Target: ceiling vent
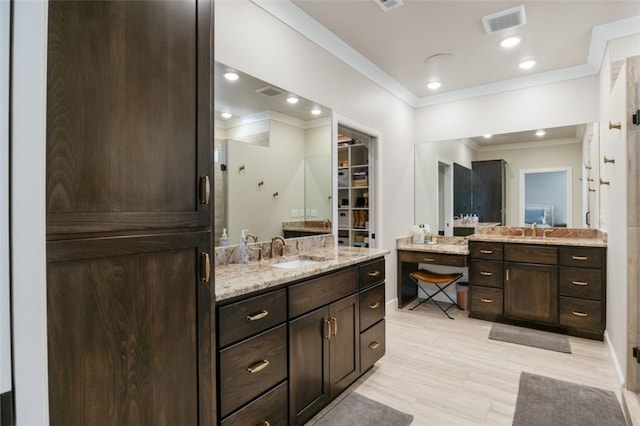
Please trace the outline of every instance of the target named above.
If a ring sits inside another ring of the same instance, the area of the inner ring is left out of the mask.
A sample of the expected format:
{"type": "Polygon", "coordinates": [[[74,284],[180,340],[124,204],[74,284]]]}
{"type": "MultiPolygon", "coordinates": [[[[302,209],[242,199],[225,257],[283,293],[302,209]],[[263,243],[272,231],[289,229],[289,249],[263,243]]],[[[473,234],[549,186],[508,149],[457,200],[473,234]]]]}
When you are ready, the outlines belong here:
{"type": "Polygon", "coordinates": [[[382,10],[386,12],[391,10],[402,5],[403,5],[403,0],[375,0],[375,1],[382,9],[382,10]]]}
{"type": "Polygon", "coordinates": [[[522,5],[484,16],[482,20],[485,29],[488,34],[491,34],[516,28],[522,26],[526,23],[525,10],[523,5],[522,5]]]}
{"type": "Polygon", "coordinates": [[[275,87],[271,86],[266,86],[256,90],[255,92],[266,96],[273,97],[280,95],[284,92],[275,87]]]}

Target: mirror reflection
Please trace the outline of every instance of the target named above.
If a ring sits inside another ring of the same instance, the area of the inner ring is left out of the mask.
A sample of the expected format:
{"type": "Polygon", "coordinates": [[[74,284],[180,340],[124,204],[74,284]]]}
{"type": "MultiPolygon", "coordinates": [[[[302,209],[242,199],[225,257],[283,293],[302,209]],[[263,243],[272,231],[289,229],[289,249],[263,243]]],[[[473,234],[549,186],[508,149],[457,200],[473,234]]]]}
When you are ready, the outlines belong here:
{"type": "Polygon", "coordinates": [[[263,242],[277,236],[289,237],[332,232],[331,113],[326,107],[217,62],[214,71],[214,95],[215,127],[214,156],[215,237],[217,246],[225,228],[230,244],[239,244],[242,229],[263,242]]]}
{"type": "Polygon", "coordinates": [[[597,123],[585,123],[547,129],[536,129],[500,135],[485,135],[461,139],[423,143],[415,146],[415,222],[428,224],[442,235],[469,235],[477,225],[499,224],[509,226],[524,226],[535,222],[538,227],[598,227],[598,206],[597,167],[590,167],[598,164],[598,134],[597,123]]]}

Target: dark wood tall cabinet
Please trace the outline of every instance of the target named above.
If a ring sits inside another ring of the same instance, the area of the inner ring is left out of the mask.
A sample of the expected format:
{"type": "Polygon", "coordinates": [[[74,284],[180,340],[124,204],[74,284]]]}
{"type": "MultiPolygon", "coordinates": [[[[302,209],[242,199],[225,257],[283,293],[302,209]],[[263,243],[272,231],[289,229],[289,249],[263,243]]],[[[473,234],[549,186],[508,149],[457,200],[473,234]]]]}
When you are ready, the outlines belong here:
{"type": "Polygon", "coordinates": [[[497,222],[505,226],[506,215],[505,204],[506,182],[506,176],[505,172],[506,162],[503,160],[488,160],[486,161],[476,161],[472,162],[473,179],[473,191],[472,195],[473,209],[472,213],[477,215],[480,222],[497,222]]]}
{"type": "Polygon", "coordinates": [[[215,327],[212,258],[210,183],[211,169],[211,59],[213,24],[212,4],[208,0],[155,2],[135,1],[53,1],[49,2],[47,108],[47,310],[50,414],[53,425],[117,424],[213,424],[215,420],[215,327]]]}

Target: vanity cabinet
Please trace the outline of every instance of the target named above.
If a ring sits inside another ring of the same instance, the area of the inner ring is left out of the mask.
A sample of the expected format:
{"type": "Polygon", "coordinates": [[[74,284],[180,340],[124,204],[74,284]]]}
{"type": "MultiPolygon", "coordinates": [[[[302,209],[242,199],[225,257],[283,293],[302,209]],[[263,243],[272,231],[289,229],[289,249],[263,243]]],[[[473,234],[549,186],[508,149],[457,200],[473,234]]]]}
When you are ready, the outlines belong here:
{"type": "Polygon", "coordinates": [[[469,269],[470,315],[489,320],[494,320],[503,314],[503,243],[469,242],[470,260],[469,269]]]}

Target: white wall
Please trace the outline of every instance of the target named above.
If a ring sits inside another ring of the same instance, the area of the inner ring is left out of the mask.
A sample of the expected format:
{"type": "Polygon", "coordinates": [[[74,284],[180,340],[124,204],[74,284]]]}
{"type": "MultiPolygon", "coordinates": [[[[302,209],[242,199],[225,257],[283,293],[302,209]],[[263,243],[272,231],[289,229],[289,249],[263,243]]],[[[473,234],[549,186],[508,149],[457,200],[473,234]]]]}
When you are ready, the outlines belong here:
{"type": "MultiPolygon", "coordinates": [[[[215,59],[242,71],[331,108],[338,113],[364,125],[381,131],[380,148],[377,153],[380,163],[378,193],[378,218],[383,225],[376,227],[378,247],[390,249],[395,248],[395,237],[407,234],[413,221],[413,167],[414,109],[401,101],[260,8],[246,0],[215,2],[215,59]]],[[[386,281],[387,299],[393,299],[396,293],[395,280],[396,262],[395,255],[387,256],[386,281]]]]}
{"type": "Polygon", "coordinates": [[[306,144],[305,153],[305,186],[304,190],[305,198],[305,209],[310,210],[317,214],[305,218],[308,220],[320,220],[327,219],[332,220],[333,202],[333,198],[329,198],[332,194],[332,183],[334,179],[332,175],[331,148],[332,148],[331,126],[329,122],[309,128],[305,131],[306,144]]]}

